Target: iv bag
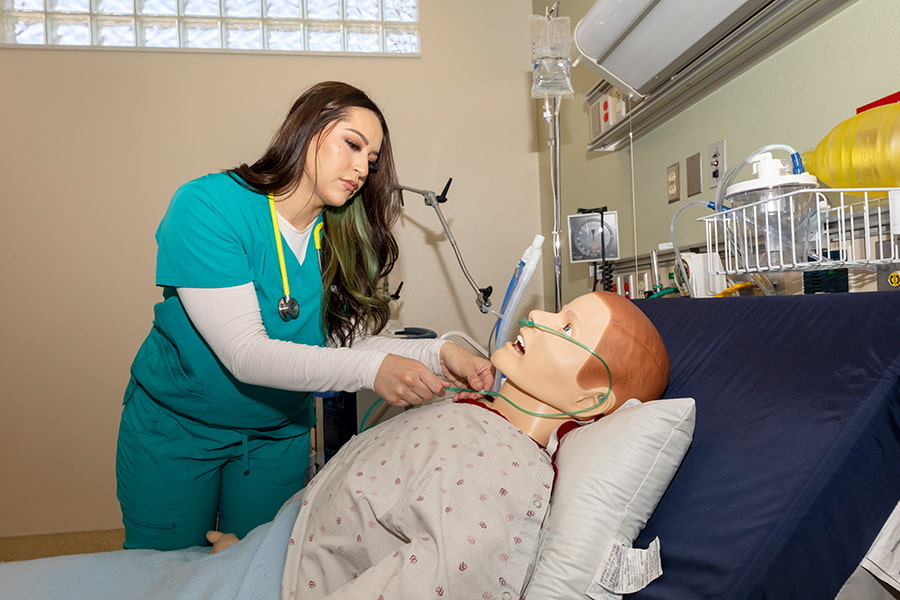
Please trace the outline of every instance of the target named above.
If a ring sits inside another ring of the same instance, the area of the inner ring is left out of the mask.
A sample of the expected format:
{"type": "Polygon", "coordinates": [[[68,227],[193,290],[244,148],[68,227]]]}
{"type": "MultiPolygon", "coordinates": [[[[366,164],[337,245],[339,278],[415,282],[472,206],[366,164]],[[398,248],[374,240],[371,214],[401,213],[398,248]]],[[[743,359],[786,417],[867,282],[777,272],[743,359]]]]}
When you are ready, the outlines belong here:
{"type": "Polygon", "coordinates": [[[569,55],[571,30],[569,17],[557,17],[549,18],[545,16],[531,15],[532,53],[533,81],[531,94],[533,98],[546,98],[553,97],[570,99],[574,97],[570,74],[571,62],[569,55]]]}

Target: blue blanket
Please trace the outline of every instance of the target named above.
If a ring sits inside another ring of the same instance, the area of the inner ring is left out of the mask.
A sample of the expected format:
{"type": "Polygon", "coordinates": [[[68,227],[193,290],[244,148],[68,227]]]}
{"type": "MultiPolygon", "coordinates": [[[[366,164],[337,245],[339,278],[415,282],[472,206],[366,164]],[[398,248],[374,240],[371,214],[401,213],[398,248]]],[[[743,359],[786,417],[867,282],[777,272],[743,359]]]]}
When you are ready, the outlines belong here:
{"type": "Polygon", "coordinates": [[[276,519],[253,530],[243,540],[216,554],[210,554],[207,548],[195,548],[179,551],[125,550],[113,552],[58,557],[18,562],[0,563],[0,597],[18,600],[46,600],[50,598],[65,598],[69,600],[187,600],[214,599],[259,600],[277,600],[280,596],[282,572],[291,529],[298,513],[300,502],[294,501],[285,506],[276,519]]]}

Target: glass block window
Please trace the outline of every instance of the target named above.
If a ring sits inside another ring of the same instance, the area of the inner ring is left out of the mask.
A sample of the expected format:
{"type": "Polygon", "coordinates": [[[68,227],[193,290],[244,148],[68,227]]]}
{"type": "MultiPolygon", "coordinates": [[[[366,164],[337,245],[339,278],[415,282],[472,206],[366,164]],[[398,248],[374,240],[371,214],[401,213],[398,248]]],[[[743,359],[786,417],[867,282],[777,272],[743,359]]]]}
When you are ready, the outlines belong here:
{"type": "Polygon", "coordinates": [[[86,46],[116,48],[186,48],[214,50],[417,55],[420,51],[418,24],[418,0],[0,0],[2,25],[0,32],[0,44],[28,46],[86,46]]]}

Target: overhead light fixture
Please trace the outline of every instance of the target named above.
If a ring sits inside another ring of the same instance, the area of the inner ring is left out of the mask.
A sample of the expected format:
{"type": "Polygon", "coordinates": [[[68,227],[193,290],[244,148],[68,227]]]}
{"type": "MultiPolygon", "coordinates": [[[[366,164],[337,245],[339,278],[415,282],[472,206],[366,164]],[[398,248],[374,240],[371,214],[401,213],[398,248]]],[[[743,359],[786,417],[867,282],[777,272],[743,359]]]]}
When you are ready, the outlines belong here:
{"type": "Polygon", "coordinates": [[[599,0],[576,26],[574,38],[577,49],[585,59],[585,63],[620,90],[639,99],[648,95],[670,76],[676,73],[771,0],[646,0],[599,0]]]}
{"type": "MultiPolygon", "coordinates": [[[[597,0],[576,26],[573,37],[580,61],[602,77],[600,84],[617,89],[629,98],[632,105],[630,126],[632,135],[645,133],[672,115],[784,45],[837,9],[849,5],[853,0],[664,0],[597,0]]],[[[589,149],[614,149],[629,130],[623,122],[589,143],[589,149]]]]}

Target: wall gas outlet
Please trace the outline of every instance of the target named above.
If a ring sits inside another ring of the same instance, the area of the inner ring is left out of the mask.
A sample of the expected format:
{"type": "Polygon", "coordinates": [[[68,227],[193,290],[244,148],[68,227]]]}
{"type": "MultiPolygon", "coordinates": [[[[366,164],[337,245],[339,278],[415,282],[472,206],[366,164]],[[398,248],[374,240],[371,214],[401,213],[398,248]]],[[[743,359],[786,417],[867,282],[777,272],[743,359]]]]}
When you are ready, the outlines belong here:
{"type": "Polygon", "coordinates": [[[726,161],[726,149],[725,140],[723,139],[708,146],[707,154],[707,161],[705,166],[705,170],[707,175],[706,179],[710,188],[716,188],[720,180],[725,174],[727,168],[726,161]]]}
{"type": "Polygon", "coordinates": [[[666,182],[667,198],[670,203],[680,200],[680,163],[676,163],[667,167],[666,178],[666,182]]]}
{"type": "Polygon", "coordinates": [[[687,198],[702,193],[701,175],[702,171],[701,166],[701,153],[699,152],[686,158],[686,178],[687,198]]]}
{"type": "Polygon", "coordinates": [[[601,125],[602,119],[601,112],[602,97],[590,105],[589,119],[591,140],[597,139],[602,133],[601,125]]]}

